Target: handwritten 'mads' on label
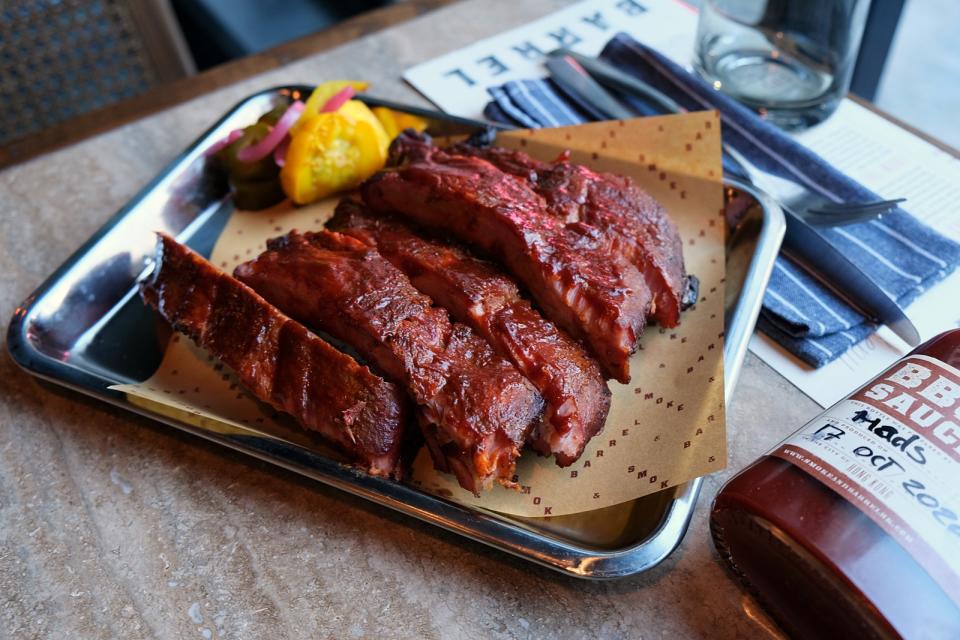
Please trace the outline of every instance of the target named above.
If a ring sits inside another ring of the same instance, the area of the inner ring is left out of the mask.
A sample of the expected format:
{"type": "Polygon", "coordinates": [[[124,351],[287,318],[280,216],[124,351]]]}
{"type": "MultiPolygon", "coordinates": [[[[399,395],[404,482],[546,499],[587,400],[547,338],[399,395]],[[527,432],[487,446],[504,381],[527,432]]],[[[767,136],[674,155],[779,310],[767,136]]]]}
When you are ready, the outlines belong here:
{"type": "Polygon", "coordinates": [[[960,370],[928,356],[911,355],[895,364],[875,380],[825,412],[770,452],[819,479],[873,520],[904,547],[941,587],[960,605],[960,370]]]}
{"type": "Polygon", "coordinates": [[[692,52],[696,20],[696,12],[676,0],[583,0],[548,16],[410,68],[404,74],[404,78],[426,97],[445,112],[467,117],[482,118],[483,107],[491,99],[486,89],[514,80],[546,76],[543,60],[550,51],[559,48],[568,48],[586,55],[596,56],[607,41],[619,32],[625,32],[662,52],[679,60],[688,60],[692,52]]]}

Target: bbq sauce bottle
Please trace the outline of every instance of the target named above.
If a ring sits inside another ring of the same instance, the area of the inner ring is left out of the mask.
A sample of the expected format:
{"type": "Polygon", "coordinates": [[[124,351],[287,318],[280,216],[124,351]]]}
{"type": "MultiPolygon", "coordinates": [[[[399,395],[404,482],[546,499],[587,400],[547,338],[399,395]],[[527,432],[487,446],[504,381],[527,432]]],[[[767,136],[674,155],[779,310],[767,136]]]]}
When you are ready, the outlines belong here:
{"type": "Polygon", "coordinates": [[[717,549],[737,577],[788,634],[802,638],[960,638],[960,328],[933,338],[808,424],[729,481],[716,496],[711,515],[711,529],[717,549]]]}

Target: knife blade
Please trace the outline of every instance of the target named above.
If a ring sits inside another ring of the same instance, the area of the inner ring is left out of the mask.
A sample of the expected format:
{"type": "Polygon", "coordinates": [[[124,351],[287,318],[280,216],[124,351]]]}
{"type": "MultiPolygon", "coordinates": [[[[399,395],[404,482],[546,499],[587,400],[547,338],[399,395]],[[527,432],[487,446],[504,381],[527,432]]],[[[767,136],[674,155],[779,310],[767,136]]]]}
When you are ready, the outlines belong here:
{"type": "MultiPolygon", "coordinates": [[[[787,229],[784,241],[784,250],[820,281],[871,321],[889,326],[892,331],[911,346],[919,345],[920,339],[918,331],[899,305],[887,295],[879,285],[828,240],[799,216],[781,199],[774,197],[782,207],[787,221],[787,229]]],[[[666,112],[679,113],[684,111],[675,101],[643,82],[601,60],[566,50],[551,52],[552,59],[567,60],[600,84],[599,91],[606,93],[604,85],[654,103],[666,112]]],[[[736,164],[744,166],[749,177],[751,164],[736,150],[724,144],[724,152],[734,158],[736,164]]],[[[608,93],[607,99],[614,100],[608,93]]]]}
{"type": "Polygon", "coordinates": [[[787,228],[783,243],[784,252],[795,259],[819,280],[872,322],[886,325],[897,335],[912,347],[921,343],[918,331],[897,303],[888,296],[872,279],[815,229],[805,222],[789,208],[782,206],[787,224],[787,228]]]}
{"type": "Polygon", "coordinates": [[[609,119],[619,120],[632,118],[636,115],[610,96],[605,89],[596,82],[570,55],[548,57],[545,63],[552,79],[567,93],[579,103],[582,107],[600,120],[609,119]]]}
{"type": "Polygon", "coordinates": [[[578,53],[568,49],[558,49],[548,54],[552,57],[568,58],[600,85],[611,88],[633,95],[651,102],[668,113],[682,113],[687,111],[671,98],[649,85],[618,69],[612,65],[600,59],[578,53]]]}

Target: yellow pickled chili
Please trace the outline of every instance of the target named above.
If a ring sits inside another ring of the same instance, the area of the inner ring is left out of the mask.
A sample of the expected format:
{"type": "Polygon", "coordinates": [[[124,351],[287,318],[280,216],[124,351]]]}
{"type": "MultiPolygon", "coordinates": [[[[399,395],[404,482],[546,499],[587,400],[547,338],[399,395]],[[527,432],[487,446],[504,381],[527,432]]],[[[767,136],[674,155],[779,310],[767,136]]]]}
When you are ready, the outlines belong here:
{"type": "Polygon", "coordinates": [[[320,113],[327,102],[336,94],[348,86],[350,86],[358,92],[366,90],[369,86],[368,82],[349,80],[336,80],[321,83],[314,89],[306,103],[302,114],[299,120],[295,123],[291,129],[291,134],[293,134],[310,118],[320,113]]]}
{"type": "Polygon", "coordinates": [[[385,107],[374,107],[372,110],[375,115],[382,125],[388,137],[391,141],[395,138],[403,131],[407,129],[413,129],[418,132],[422,132],[426,129],[428,124],[425,119],[412,114],[394,111],[385,107]]]}
{"type": "Polygon", "coordinates": [[[369,84],[357,81],[333,81],[320,84],[310,96],[299,119],[290,130],[290,141],[280,176],[280,182],[285,194],[297,204],[307,204],[341,191],[354,188],[384,166],[391,141],[403,130],[410,127],[422,132],[428,124],[421,118],[380,107],[371,110],[365,103],[355,100],[348,100],[332,113],[322,111],[331,98],[348,86],[358,91],[365,90],[369,84]]]}
{"type": "Polygon", "coordinates": [[[280,177],[281,184],[286,195],[297,204],[306,204],[344,190],[354,188],[385,165],[386,149],[381,137],[368,120],[359,120],[337,112],[318,114],[304,122],[299,131],[292,136],[280,177]]]}
{"type": "Polygon", "coordinates": [[[336,113],[357,121],[367,122],[371,127],[377,137],[378,143],[382,149],[382,154],[385,162],[388,148],[394,136],[389,136],[381,122],[369,107],[360,101],[354,100],[350,100],[341,106],[336,113]]]}

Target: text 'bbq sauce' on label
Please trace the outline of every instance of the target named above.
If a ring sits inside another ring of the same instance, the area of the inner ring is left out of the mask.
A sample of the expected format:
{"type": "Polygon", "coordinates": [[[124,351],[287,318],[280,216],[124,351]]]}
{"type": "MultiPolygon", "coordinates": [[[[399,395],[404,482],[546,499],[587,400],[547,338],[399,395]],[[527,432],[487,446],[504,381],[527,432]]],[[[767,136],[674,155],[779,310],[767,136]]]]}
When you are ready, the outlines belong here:
{"type": "Polygon", "coordinates": [[[960,638],[960,329],[936,337],[884,371],[873,380],[820,415],[728,482],[715,498],[710,525],[718,550],[749,589],[789,634],[799,637],[889,637],[960,638]]]}

